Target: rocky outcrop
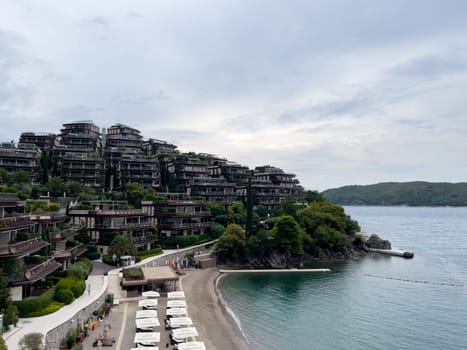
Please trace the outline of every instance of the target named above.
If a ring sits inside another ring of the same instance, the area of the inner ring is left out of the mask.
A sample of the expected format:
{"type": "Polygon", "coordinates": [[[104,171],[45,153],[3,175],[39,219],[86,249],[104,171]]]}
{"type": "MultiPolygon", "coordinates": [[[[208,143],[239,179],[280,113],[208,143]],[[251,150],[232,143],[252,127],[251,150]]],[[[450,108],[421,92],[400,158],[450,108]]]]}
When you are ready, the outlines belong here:
{"type": "Polygon", "coordinates": [[[390,250],[391,248],[391,243],[389,240],[385,240],[381,239],[378,235],[374,234],[370,236],[371,237],[367,240],[366,245],[369,247],[367,248],[377,249],[381,249],[390,250]]]}

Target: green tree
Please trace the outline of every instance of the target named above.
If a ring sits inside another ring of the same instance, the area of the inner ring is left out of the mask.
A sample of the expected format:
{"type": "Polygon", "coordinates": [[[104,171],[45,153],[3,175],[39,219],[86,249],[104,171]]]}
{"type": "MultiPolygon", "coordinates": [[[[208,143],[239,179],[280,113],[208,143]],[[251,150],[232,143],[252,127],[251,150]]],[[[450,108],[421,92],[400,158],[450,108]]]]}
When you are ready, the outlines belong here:
{"type": "Polygon", "coordinates": [[[237,201],[237,202],[232,203],[228,208],[228,223],[230,224],[234,223],[243,226],[245,226],[246,222],[246,211],[244,206],[242,202],[237,201]]]}
{"type": "Polygon", "coordinates": [[[234,260],[241,259],[245,258],[246,234],[244,229],[240,225],[236,224],[229,224],[220,238],[216,246],[216,250],[220,259],[225,261],[230,260],[234,260]]]}
{"type": "Polygon", "coordinates": [[[70,181],[66,183],[66,192],[68,196],[72,196],[76,197],[77,196],[82,192],[83,188],[83,187],[79,182],[75,181],[70,181]]]}
{"type": "Polygon", "coordinates": [[[64,182],[62,178],[58,176],[53,176],[55,177],[50,178],[46,186],[47,189],[50,193],[50,195],[55,196],[62,196],[65,191],[66,188],[64,182]]]}
{"type": "Polygon", "coordinates": [[[21,189],[25,184],[29,184],[31,182],[30,179],[28,172],[27,172],[24,170],[19,170],[15,172],[14,172],[12,177],[14,182],[19,185],[21,189]]]}
{"type": "Polygon", "coordinates": [[[293,217],[297,220],[297,212],[296,214],[297,209],[296,205],[296,201],[295,197],[291,196],[287,196],[282,200],[281,205],[281,209],[282,215],[288,215],[293,217]]]}
{"type": "Polygon", "coordinates": [[[142,201],[145,197],[146,193],[144,188],[142,184],[134,182],[130,183],[128,183],[125,188],[127,199],[129,204],[135,208],[141,208],[141,203],[142,201]]]}
{"type": "Polygon", "coordinates": [[[44,337],[42,333],[34,332],[36,333],[31,333],[27,334],[21,338],[18,345],[20,346],[20,350],[38,350],[42,348],[43,342],[43,337],[44,337]]]}
{"type": "Polygon", "coordinates": [[[292,216],[288,215],[284,215],[279,218],[276,223],[272,231],[273,236],[276,238],[277,244],[279,248],[284,251],[288,251],[293,254],[298,255],[304,255],[303,244],[303,232],[296,220],[292,216]]]}
{"type": "Polygon", "coordinates": [[[117,234],[114,238],[109,246],[109,255],[111,256],[115,254],[118,261],[120,261],[120,257],[124,255],[128,255],[135,256],[137,252],[136,246],[135,246],[131,236],[127,234],[117,234]]]}
{"type": "Polygon", "coordinates": [[[308,203],[315,202],[325,202],[326,200],[322,194],[321,195],[318,191],[306,190],[304,194],[304,198],[308,203]]]}
{"type": "Polygon", "coordinates": [[[10,293],[10,290],[6,281],[2,270],[0,270],[0,312],[5,316],[3,321],[4,325],[4,329],[7,329],[10,324],[16,325],[18,318],[18,310],[16,306],[12,304],[10,293]]]}

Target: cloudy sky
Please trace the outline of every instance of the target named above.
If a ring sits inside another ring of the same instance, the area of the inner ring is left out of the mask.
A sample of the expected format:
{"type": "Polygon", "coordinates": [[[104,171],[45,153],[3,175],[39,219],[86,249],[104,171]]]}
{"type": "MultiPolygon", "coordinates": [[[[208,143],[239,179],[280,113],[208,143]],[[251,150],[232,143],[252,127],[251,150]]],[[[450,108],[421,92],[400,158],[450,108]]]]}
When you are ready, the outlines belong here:
{"type": "Polygon", "coordinates": [[[0,0],[0,141],[18,140],[22,131],[58,133],[62,123],[89,119],[102,128],[121,122],[139,129],[145,138],[158,138],[178,145],[179,150],[212,153],[251,167],[270,164],[296,174],[307,189],[322,190],[343,185],[416,180],[459,182],[467,179],[467,1],[329,0],[228,0],[50,1],[0,0]]]}

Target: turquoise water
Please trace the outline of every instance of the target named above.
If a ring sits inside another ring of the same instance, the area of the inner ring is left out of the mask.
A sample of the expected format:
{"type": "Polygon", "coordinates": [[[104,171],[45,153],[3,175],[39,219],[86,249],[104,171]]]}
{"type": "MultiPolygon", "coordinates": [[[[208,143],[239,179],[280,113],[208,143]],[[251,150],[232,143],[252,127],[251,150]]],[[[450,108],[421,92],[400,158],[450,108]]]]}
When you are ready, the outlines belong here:
{"type": "Polygon", "coordinates": [[[258,350],[267,349],[467,349],[467,208],[354,207],[346,207],[346,211],[361,224],[362,230],[368,233],[378,233],[381,237],[391,240],[393,246],[408,249],[415,253],[414,259],[377,255],[372,255],[350,261],[326,265],[333,272],[321,274],[233,274],[220,279],[218,286],[224,300],[235,316],[252,349],[258,350]]]}

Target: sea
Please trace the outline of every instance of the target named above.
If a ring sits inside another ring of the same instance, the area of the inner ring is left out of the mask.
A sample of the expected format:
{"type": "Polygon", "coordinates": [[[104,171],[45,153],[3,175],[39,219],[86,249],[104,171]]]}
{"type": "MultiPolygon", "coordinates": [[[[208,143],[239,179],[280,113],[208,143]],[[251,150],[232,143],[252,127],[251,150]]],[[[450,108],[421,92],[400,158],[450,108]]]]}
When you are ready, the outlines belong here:
{"type": "Polygon", "coordinates": [[[228,274],[218,281],[218,289],[226,306],[240,327],[251,349],[255,350],[278,349],[425,349],[467,349],[467,208],[437,207],[350,207],[345,207],[346,212],[359,222],[362,231],[390,240],[393,246],[414,252],[414,259],[375,254],[337,263],[323,263],[314,267],[329,267],[332,272],[324,273],[250,274],[228,274]]]}

